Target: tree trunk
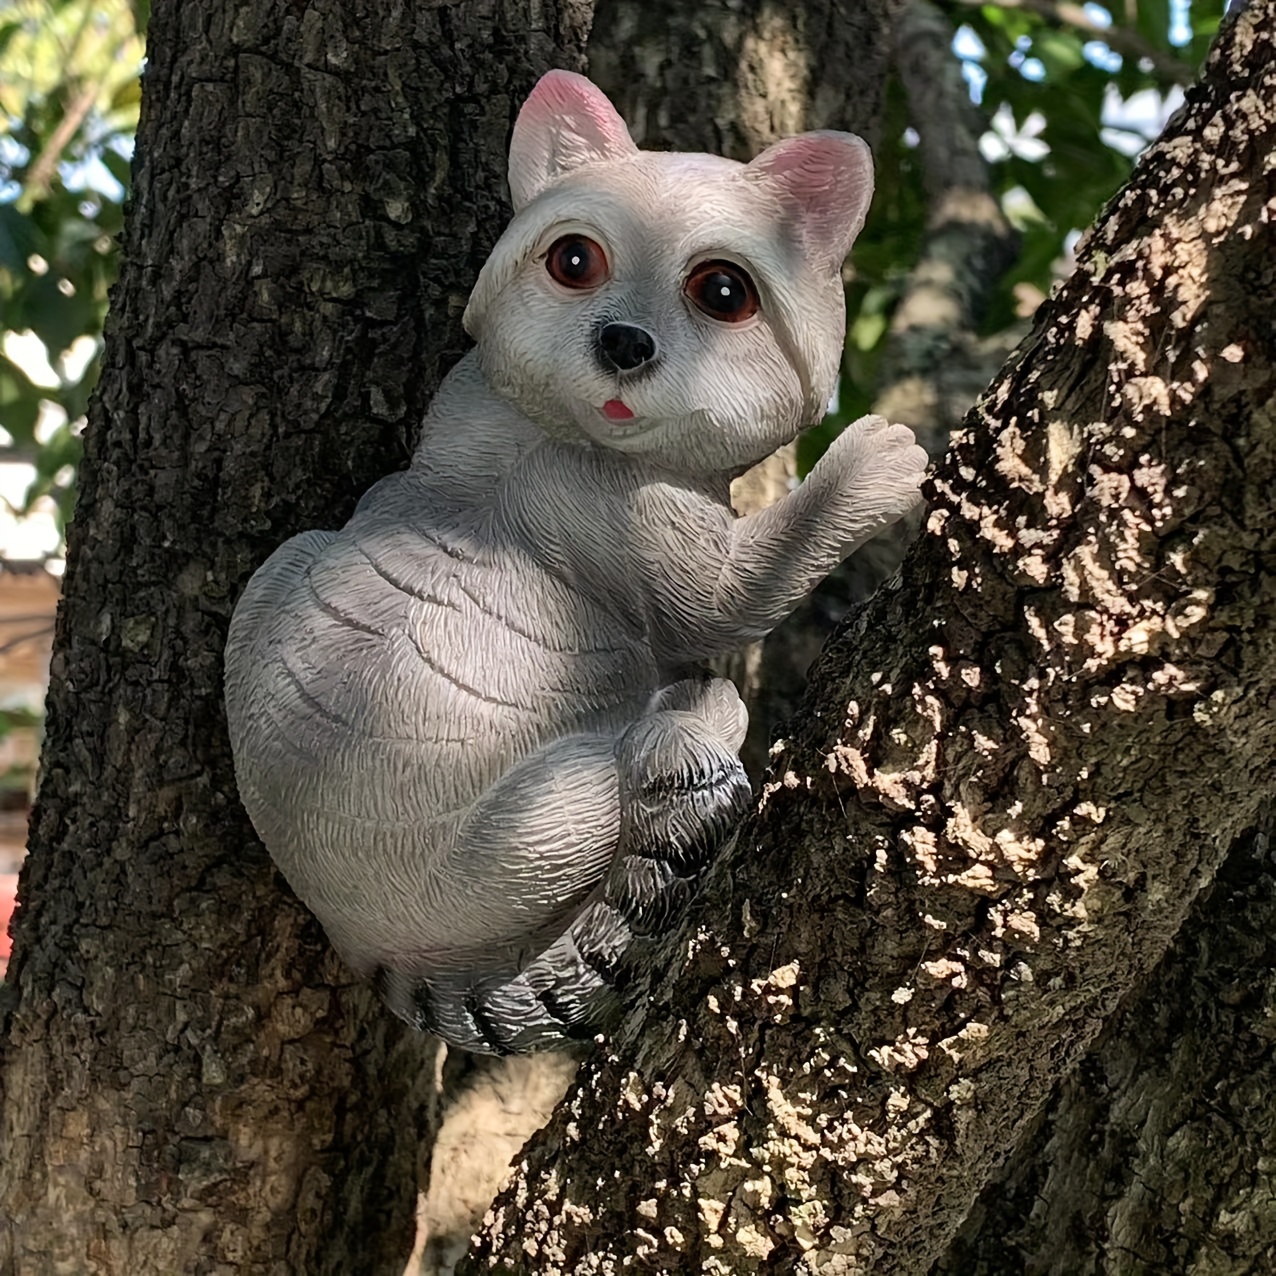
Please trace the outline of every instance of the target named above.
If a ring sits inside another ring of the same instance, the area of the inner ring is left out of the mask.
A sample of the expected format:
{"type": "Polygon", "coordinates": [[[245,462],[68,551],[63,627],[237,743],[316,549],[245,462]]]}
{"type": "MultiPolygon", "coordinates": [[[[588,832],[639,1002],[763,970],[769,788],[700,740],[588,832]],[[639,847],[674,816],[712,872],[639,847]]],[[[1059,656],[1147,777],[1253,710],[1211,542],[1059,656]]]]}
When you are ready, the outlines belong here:
{"type": "Polygon", "coordinates": [[[582,1069],[577,1084],[495,1208],[468,1271],[613,1272],[627,1264],[679,1271],[923,1272],[942,1253],[993,1171],[1120,1002],[1162,958],[1196,898],[1271,794],[1276,735],[1276,600],[1268,576],[1276,541],[1276,262],[1269,245],[1276,149],[1276,0],[1255,0],[1235,10],[1186,105],[1078,250],[1078,267],[957,437],[932,487],[933,510],[898,587],[884,591],[826,651],[815,671],[806,714],[781,752],[760,813],[711,883],[690,932],[653,962],[652,1010],[582,1069]]]}
{"type": "Polygon", "coordinates": [[[777,139],[810,129],[829,128],[856,131],[872,144],[876,142],[889,55],[891,23],[904,0],[809,0],[780,6],[769,0],[701,0],[697,4],[670,0],[599,0],[589,46],[589,71],[622,113],[639,145],[649,149],[711,152],[746,162],[777,139]]]}
{"type": "Polygon", "coordinates": [[[91,415],[52,671],[47,741],[4,1008],[0,1268],[4,1273],[399,1272],[411,1244],[418,1155],[434,1116],[433,1045],[397,1024],[331,960],[318,928],[275,875],[236,801],[221,704],[220,652],[231,607],[250,573],[281,540],[303,528],[339,526],[370,482],[406,461],[415,427],[441,375],[462,348],[458,317],[472,280],[507,213],[501,193],[511,118],[538,75],[551,65],[580,66],[590,7],[576,0],[406,6],[395,3],[224,4],[193,0],[154,7],[134,187],[101,384],[91,415]]]}
{"type": "Polygon", "coordinates": [[[1276,1061],[1272,1026],[1276,1018],[1276,883],[1271,846],[1272,816],[1268,808],[1255,831],[1241,838],[1165,958],[1056,1093],[1008,1164],[988,1186],[948,1255],[932,1271],[938,1276],[1136,1276],[1191,1272],[1203,1276],[1265,1276],[1276,1269],[1276,1061]]]}

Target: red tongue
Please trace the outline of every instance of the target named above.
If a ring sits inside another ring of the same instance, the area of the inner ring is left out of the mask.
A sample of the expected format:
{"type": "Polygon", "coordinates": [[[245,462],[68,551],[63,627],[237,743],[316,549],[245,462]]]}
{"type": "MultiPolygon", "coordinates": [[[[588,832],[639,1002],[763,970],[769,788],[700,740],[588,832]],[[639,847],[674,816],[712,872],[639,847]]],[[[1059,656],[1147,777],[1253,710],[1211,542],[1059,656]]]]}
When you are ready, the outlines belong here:
{"type": "Polygon", "coordinates": [[[620,399],[612,399],[603,405],[603,413],[608,419],[620,421],[632,419],[634,414],[620,399]]]}

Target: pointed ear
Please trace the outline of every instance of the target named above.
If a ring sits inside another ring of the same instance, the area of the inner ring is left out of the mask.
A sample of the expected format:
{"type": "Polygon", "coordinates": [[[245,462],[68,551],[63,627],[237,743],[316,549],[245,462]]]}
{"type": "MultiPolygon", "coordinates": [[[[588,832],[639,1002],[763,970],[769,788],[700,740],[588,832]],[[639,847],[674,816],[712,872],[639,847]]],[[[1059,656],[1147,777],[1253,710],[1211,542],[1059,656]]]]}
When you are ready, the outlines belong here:
{"type": "Polygon", "coordinates": [[[864,141],[853,134],[830,131],[814,131],[782,141],[765,150],[747,166],[747,172],[773,189],[792,212],[794,222],[800,226],[808,250],[823,264],[838,270],[864,223],[873,192],[872,154],[864,141]]]}
{"type": "Polygon", "coordinates": [[[606,96],[585,77],[562,70],[551,70],[540,79],[522,107],[514,127],[509,154],[509,183],[516,213],[555,179],[582,165],[620,158],[637,152],[623,120],[606,96]]]}

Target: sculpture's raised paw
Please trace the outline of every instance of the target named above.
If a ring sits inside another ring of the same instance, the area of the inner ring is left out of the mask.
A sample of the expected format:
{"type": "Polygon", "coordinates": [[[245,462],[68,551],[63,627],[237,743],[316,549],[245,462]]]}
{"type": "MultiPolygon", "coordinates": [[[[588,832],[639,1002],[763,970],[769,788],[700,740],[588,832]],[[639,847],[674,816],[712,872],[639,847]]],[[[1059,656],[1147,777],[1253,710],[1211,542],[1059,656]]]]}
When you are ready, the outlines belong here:
{"type": "Polygon", "coordinates": [[[912,429],[904,424],[892,423],[880,415],[866,415],[847,426],[829,448],[828,455],[838,458],[840,467],[859,484],[868,483],[870,477],[891,487],[910,486],[915,489],[926,469],[928,462],[927,454],[917,443],[912,429]]]}
{"type": "Polygon", "coordinates": [[[838,513],[844,552],[848,553],[876,533],[913,511],[921,504],[920,486],[929,461],[910,428],[875,415],[863,417],[847,426],[816,465],[806,482],[832,489],[834,506],[838,513]]]}

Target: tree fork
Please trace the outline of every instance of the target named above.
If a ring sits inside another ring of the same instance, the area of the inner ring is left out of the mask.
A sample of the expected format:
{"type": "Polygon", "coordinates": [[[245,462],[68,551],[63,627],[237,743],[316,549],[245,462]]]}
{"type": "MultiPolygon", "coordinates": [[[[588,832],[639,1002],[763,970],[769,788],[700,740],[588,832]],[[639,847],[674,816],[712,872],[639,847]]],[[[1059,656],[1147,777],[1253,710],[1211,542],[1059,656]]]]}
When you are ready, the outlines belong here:
{"type": "Polygon", "coordinates": [[[1276,265],[1269,248],[1276,146],[1276,2],[1252,0],[1226,22],[1197,87],[1078,250],[1078,267],[964,425],[932,486],[932,514],[899,582],[852,620],[815,669],[805,715],[779,752],[760,813],[710,884],[691,938],[665,952],[651,1012],[590,1063],[494,1208],[465,1271],[610,1272],[637,1261],[659,1270],[923,1272],[943,1251],[993,1170],[1126,993],[1160,960],[1198,895],[1273,789],[1268,761],[1276,750],[1276,599],[1269,582],[1276,540],[1276,265]]]}

